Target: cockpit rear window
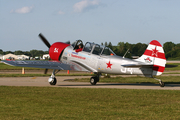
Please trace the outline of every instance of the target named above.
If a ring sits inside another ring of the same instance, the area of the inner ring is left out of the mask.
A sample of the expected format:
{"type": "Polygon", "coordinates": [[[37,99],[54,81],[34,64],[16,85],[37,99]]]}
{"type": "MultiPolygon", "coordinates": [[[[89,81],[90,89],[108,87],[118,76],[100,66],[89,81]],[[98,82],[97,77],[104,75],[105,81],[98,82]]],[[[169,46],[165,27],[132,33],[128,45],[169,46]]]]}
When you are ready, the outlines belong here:
{"type": "Polygon", "coordinates": [[[88,41],[84,47],[83,51],[87,52],[91,52],[92,48],[92,46],[88,41]]]}
{"type": "Polygon", "coordinates": [[[102,53],[102,55],[116,55],[110,48],[106,47],[105,47],[102,53]]]}
{"type": "Polygon", "coordinates": [[[103,47],[99,45],[95,45],[94,49],[92,53],[93,54],[100,55],[102,51],[103,47]]]}

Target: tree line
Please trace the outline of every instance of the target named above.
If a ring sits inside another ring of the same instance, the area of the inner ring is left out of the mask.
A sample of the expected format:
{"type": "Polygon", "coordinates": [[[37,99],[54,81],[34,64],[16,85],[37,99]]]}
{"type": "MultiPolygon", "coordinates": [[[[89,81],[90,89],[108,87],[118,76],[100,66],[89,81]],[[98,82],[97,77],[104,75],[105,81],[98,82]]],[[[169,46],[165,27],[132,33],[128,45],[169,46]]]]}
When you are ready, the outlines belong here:
{"type": "MultiPolygon", "coordinates": [[[[120,42],[115,46],[113,46],[111,42],[107,43],[106,41],[105,43],[101,43],[101,45],[107,46],[112,49],[115,53],[116,55],[123,56],[126,52],[128,49],[128,52],[125,57],[128,58],[132,58],[132,56],[141,56],[144,52],[146,49],[148,45],[143,43],[131,44],[127,42],[120,42]]],[[[176,44],[172,42],[167,42],[163,44],[163,48],[165,52],[166,59],[173,60],[180,60],[180,43],[176,44]]],[[[20,51],[20,50],[12,52],[13,51],[3,51],[1,48],[0,50],[0,54],[3,55],[11,53],[17,55],[21,55],[23,54],[32,57],[41,56],[41,58],[44,54],[48,54],[48,51],[36,50],[24,51],[20,51]]]]}
{"type": "MultiPolygon", "coordinates": [[[[116,45],[118,46],[112,46],[111,42],[107,43],[106,41],[105,43],[101,43],[101,45],[103,45],[107,46],[113,50],[117,55],[122,56],[125,54],[128,49],[129,49],[129,51],[126,55],[125,57],[128,58],[132,58],[132,56],[141,56],[145,51],[148,45],[143,43],[131,44],[127,42],[120,42],[116,45]]],[[[176,44],[172,42],[167,42],[163,44],[163,48],[165,53],[166,59],[171,60],[180,60],[180,43],[176,44]]]]}
{"type": "Polygon", "coordinates": [[[37,50],[23,51],[20,50],[12,52],[13,51],[3,51],[1,48],[0,50],[0,54],[3,55],[9,54],[9,53],[17,55],[22,55],[22,54],[35,58],[33,57],[40,56],[42,57],[45,53],[46,54],[50,53],[47,51],[37,50]]]}

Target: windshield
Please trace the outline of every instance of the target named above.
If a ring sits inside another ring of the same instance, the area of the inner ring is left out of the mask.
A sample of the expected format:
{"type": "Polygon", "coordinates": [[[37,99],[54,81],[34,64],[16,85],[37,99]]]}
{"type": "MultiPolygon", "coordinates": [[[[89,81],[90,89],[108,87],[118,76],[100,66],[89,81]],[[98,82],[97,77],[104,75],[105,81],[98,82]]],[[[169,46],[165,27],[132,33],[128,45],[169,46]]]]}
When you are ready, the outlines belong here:
{"type": "Polygon", "coordinates": [[[102,51],[103,48],[104,47],[96,44],[92,53],[93,54],[100,55],[102,51]]]}
{"type": "Polygon", "coordinates": [[[116,55],[110,48],[106,47],[105,47],[102,53],[102,55],[116,55]]]}
{"type": "Polygon", "coordinates": [[[87,52],[91,52],[92,48],[92,47],[91,43],[87,42],[83,50],[83,51],[87,52]]]}
{"type": "Polygon", "coordinates": [[[74,49],[78,49],[78,47],[80,44],[83,48],[83,44],[82,40],[77,40],[70,45],[72,45],[74,49]]]}

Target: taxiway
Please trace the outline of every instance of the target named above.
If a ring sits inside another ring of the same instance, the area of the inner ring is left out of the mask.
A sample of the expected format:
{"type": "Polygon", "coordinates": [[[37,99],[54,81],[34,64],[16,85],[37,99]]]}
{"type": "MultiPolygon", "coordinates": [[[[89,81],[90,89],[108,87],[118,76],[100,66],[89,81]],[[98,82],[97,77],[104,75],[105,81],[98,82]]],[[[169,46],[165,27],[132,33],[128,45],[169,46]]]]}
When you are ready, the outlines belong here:
{"type": "Polygon", "coordinates": [[[55,86],[51,86],[48,82],[48,77],[0,77],[0,86],[23,86],[48,87],[63,87],[80,88],[108,88],[125,89],[148,89],[165,90],[180,90],[180,84],[166,84],[166,86],[164,87],[160,87],[159,84],[143,83],[139,84],[133,83],[97,83],[96,85],[92,85],[88,82],[74,82],[72,81],[76,78],[90,78],[90,76],[57,76],[57,83],[55,86]]]}

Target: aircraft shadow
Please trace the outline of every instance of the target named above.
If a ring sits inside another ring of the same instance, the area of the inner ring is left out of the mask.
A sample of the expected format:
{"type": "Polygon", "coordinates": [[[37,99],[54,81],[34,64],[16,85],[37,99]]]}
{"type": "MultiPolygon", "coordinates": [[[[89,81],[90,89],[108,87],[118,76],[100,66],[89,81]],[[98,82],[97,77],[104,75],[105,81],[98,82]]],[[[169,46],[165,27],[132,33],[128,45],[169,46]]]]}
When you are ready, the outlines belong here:
{"type": "MultiPolygon", "coordinates": [[[[145,83],[147,82],[139,83],[97,83],[96,85],[92,85],[88,82],[83,82],[88,84],[72,84],[77,82],[71,82],[70,84],[60,85],[57,86],[68,86],[66,87],[71,86],[127,86],[125,85],[132,86],[160,86],[159,84],[149,83],[150,82],[145,83]]],[[[165,82],[165,87],[180,87],[180,82],[165,82]]],[[[69,80],[64,80],[67,81],[69,80]]]]}

